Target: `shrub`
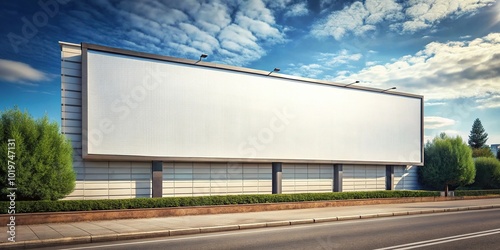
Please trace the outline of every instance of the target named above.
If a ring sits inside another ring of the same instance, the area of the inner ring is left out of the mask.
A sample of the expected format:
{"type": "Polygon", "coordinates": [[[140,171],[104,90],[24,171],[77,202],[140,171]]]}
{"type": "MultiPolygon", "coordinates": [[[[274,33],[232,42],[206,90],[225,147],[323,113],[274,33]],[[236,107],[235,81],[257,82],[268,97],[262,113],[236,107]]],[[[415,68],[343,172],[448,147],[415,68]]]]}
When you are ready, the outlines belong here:
{"type": "MultiPolygon", "coordinates": [[[[122,199],[112,200],[73,200],[51,201],[22,201],[16,202],[16,213],[52,212],[73,211],[107,210],[122,209],[157,208],[171,207],[194,206],[222,205],[237,204],[275,203],[284,202],[319,201],[330,200],[360,199],[379,198],[423,197],[439,196],[439,192],[427,191],[369,191],[366,192],[317,193],[287,194],[236,195],[222,196],[177,197],[151,198],[122,199]]],[[[0,202],[1,209],[0,213],[7,213],[8,202],[0,202]]]]}
{"type": "MultiPolygon", "coordinates": [[[[16,200],[54,200],[62,198],[74,189],[76,177],[72,167],[72,147],[70,143],[64,136],[59,133],[59,127],[57,123],[49,121],[47,116],[40,119],[35,120],[26,112],[22,112],[17,108],[0,112],[0,159],[8,159],[8,151],[15,153],[10,155],[12,160],[11,169],[15,174],[15,178],[14,183],[8,183],[7,178],[0,178],[0,187],[1,199],[5,200],[9,194],[8,187],[16,187],[16,200]],[[15,144],[8,145],[9,139],[15,140],[15,144]]],[[[7,164],[1,164],[0,171],[0,176],[4,177],[8,175],[9,168],[7,164]]]]}
{"type": "Polygon", "coordinates": [[[500,188],[500,161],[494,158],[485,157],[481,157],[475,159],[476,174],[474,186],[485,189],[491,189],[500,188]]]}
{"type": "Polygon", "coordinates": [[[489,157],[493,158],[495,157],[491,151],[490,148],[486,147],[482,147],[484,148],[472,148],[472,154],[473,158],[484,157],[489,157]]]}
{"type": "Polygon", "coordinates": [[[456,190],[455,192],[455,196],[477,196],[496,195],[500,195],[500,190],[496,189],[497,190],[456,190]]]}
{"type": "Polygon", "coordinates": [[[435,190],[444,190],[447,194],[449,186],[458,186],[470,184],[474,181],[475,173],[475,169],[471,149],[464,143],[460,137],[450,138],[443,133],[438,137],[434,138],[432,142],[428,142],[425,147],[424,166],[419,169],[419,181],[426,187],[435,190]]]}

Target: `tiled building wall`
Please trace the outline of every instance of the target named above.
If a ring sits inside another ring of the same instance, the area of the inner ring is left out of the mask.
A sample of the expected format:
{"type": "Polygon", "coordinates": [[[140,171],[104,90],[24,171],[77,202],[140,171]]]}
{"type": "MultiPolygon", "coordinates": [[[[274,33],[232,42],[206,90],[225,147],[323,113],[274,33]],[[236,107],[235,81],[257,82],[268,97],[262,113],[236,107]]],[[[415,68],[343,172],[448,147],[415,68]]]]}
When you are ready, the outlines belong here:
{"type": "MultiPolygon", "coordinates": [[[[151,162],[83,161],[81,156],[82,152],[82,93],[81,50],[80,45],[74,44],[61,43],[61,130],[64,135],[71,140],[74,150],[74,169],[77,176],[76,189],[64,199],[107,199],[145,197],[151,197],[151,162]]],[[[163,196],[187,196],[210,195],[243,194],[270,194],[272,189],[272,169],[271,164],[242,163],[178,163],[164,162],[163,167],[163,196]]],[[[331,192],[333,188],[333,165],[325,164],[283,164],[282,183],[283,193],[331,192]]],[[[385,166],[367,165],[343,165],[343,191],[378,190],[385,190],[385,166]]],[[[417,167],[396,166],[394,171],[395,189],[418,189],[417,167]]]]}
{"type": "Polygon", "coordinates": [[[395,190],[416,190],[420,189],[420,186],[418,182],[418,167],[416,166],[397,166],[394,170],[394,176],[395,190]]]}
{"type": "Polygon", "coordinates": [[[271,164],[224,163],[163,163],[163,197],[174,196],[190,196],[244,194],[270,194],[272,190],[272,171],[271,164]]]}
{"type": "Polygon", "coordinates": [[[343,191],[363,191],[386,190],[386,166],[378,165],[343,165],[343,191]]]}
{"type": "Polygon", "coordinates": [[[332,192],[333,188],[333,165],[317,164],[283,164],[282,169],[282,189],[283,193],[309,193],[328,192],[332,192]]]}
{"type": "Polygon", "coordinates": [[[71,140],[74,151],[74,162],[73,167],[76,173],[77,178],[75,190],[64,199],[110,199],[143,197],[151,197],[151,162],[133,162],[83,161],[81,156],[82,154],[82,97],[81,50],[79,45],[61,43],[61,130],[64,135],[71,140]]]}

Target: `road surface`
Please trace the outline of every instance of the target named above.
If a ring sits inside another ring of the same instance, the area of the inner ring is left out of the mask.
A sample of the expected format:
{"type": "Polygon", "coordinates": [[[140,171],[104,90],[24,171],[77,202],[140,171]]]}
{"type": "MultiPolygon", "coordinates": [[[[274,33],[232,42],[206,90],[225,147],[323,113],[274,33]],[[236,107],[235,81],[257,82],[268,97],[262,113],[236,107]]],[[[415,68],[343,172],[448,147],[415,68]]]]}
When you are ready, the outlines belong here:
{"type": "Polygon", "coordinates": [[[309,249],[411,249],[500,249],[500,208],[483,210],[391,217],[335,222],[279,227],[243,230],[216,233],[137,240],[97,243],[50,248],[45,249],[189,249],[199,250],[204,249],[309,249]]]}

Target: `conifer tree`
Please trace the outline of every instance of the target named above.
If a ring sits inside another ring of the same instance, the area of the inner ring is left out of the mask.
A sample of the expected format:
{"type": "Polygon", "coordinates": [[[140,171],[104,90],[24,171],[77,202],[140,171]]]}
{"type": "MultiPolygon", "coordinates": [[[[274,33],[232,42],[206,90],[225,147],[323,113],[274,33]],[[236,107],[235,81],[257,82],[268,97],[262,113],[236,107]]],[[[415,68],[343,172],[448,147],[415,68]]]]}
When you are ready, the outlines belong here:
{"type": "Polygon", "coordinates": [[[474,122],[472,128],[470,132],[468,143],[471,148],[476,149],[484,147],[486,142],[488,139],[488,135],[483,127],[478,117],[474,122]]]}

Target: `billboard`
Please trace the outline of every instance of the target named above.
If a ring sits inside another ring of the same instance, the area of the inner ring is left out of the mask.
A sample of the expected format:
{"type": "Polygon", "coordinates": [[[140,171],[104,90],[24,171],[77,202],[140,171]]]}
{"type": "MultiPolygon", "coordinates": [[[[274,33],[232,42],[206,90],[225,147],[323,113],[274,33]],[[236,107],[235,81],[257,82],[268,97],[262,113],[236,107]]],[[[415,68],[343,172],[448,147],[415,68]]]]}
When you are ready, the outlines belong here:
{"type": "Polygon", "coordinates": [[[87,159],[108,159],[184,161],[225,161],[351,163],[406,164],[418,165],[422,163],[423,125],[423,97],[411,94],[382,92],[378,89],[348,86],[316,80],[198,61],[173,58],[82,43],[83,157],[87,159]]]}

